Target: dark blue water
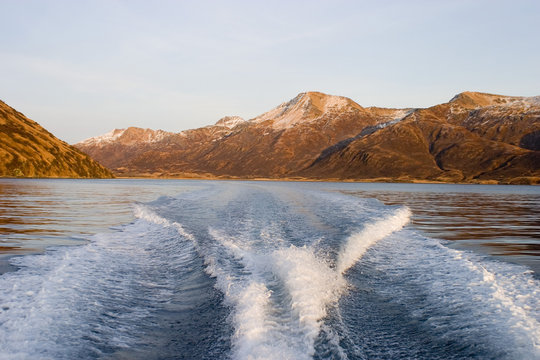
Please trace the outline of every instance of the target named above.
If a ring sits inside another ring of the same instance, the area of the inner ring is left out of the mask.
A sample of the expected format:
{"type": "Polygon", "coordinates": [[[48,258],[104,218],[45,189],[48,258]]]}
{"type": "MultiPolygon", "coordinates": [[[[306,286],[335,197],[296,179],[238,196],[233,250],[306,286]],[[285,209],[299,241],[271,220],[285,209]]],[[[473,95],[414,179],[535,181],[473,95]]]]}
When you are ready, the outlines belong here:
{"type": "Polygon", "coordinates": [[[534,359],[540,357],[540,287],[532,269],[536,266],[540,192],[534,187],[471,187],[426,185],[122,180],[98,181],[52,180],[1,180],[0,185],[0,237],[5,271],[0,277],[0,358],[13,359],[366,359],[378,358],[395,359],[534,359]]]}

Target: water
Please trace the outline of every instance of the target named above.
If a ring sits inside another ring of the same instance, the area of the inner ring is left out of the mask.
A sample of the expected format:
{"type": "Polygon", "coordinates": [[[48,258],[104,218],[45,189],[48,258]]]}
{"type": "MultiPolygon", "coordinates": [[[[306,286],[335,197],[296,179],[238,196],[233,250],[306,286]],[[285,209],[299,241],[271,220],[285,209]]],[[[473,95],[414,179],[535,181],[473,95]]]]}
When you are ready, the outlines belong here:
{"type": "Polygon", "coordinates": [[[540,272],[540,188],[527,186],[471,185],[423,184],[362,184],[360,190],[343,190],[347,193],[363,197],[374,197],[387,204],[404,204],[413,211],[412,224],[417,228],[434,237],[452,241],[449,246],[456,249],[471,250],[498,257],[502,260],[525,265],[533,269],[538,279],[540,272]]]}
{"type": "Polygon", "coordinates": [[[0,238],[5,273],[0,276],[0,359],[369,359],[376,358],[399,359],[534,359],[540,357],[540,289],[537,277],[540,191],[535,187],[506,187],[439,185],[123,180],[0,180],[0,238]]]}

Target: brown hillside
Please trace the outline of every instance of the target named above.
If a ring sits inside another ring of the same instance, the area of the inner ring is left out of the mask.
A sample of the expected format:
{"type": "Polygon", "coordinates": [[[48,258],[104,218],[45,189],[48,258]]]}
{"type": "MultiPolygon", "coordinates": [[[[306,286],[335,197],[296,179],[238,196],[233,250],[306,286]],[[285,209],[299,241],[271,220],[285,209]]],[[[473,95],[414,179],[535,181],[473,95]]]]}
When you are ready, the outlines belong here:
{"type": "Polygon", "coordinates": [[[35,177],[109,178],[113,176],[111,172],[74,147],[58,139],[34,121],[27,118],[0,100],[0,176],[35,177]]]}
{"type": "Polygon", "coordinates": [[[293,178],[354,180],[379,179],[406,181],[420,180],[470,182],[486,181],[509,182],[536,182],[540,176],[538,142],[540,127],[540,98],[513,97],[467,92],[455,96],[450,102],[425,109],[389,109],[361,106],[348,98],[313,92],[304,93],[251,120],[245,121],[237,117],[225,117],[213,125],[176,134],[164,133],[130,138],[129,142],[124,139],[133,129],[117,130],[115,136],[92,138],[75,145],[110,167],[119,175],[269,178],[293,178]]]}

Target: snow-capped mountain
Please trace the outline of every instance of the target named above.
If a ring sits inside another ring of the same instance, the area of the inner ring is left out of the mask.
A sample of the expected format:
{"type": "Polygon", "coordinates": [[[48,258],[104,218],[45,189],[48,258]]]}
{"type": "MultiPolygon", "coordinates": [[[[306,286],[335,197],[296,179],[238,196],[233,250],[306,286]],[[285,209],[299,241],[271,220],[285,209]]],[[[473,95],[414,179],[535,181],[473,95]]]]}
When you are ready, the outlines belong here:
{"type": "Polygon", "coordinates": [[[447,103],[424,109],[389,109],[373,107],[363,107],[348,98],[315,92],[305,92],[267,112],[248,120],[233,116],[224,117],[212,125],[175,134],[145,129],[129,128],[86,140],[75,145],[121,175],[188,177],[259,178],[292,178],[358,180],[369,179],[407,181],[422,180],[465,182],[496,181],[503,182],[536,182],[540,176],[540,97],[515,97],[469,92],[460,93],[447,103]]]}
{"type": "Polygon", "coordinates": [[[143,129],[135,127],[130,127],[126,129],[115,129],[103,135],[89,138],[79,143],[84,146],[102,146],[106,144],[117,143],[121,143],[127,145],[139,143],[152,143],[161,141],[166,137],[175,134],[161,130],[143,129]]]}

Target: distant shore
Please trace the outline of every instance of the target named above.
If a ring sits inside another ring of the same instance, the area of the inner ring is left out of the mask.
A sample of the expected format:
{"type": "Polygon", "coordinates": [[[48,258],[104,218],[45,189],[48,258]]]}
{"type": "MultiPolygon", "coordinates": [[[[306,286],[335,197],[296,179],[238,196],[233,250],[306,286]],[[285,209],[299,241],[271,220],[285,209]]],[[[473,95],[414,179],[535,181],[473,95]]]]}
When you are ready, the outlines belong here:
{"type": "MultiPolygon", "coordinates": [[[[254,177],[218,176],[207,174],[202,175],[194,174],[139,174],[131,176],[126,176],[116,175],[113,179],[149,179],[164,180],[168,179],[173,180],[223,180],[246,181],[276,181],[299,182],[328,182],[351,183],[397,183],[440,184],[468,184],[491,185],[540,185],[540,177],[518,177],[507,180],[481,180],[473,179],[469,181],[448,181],[425,179],[397,178],[384,177],[365,179],[350,179],[328,178],[323,179],[299,177],[285,177],[281,178],[259,177],[254,177]]],[[[0,179],[103,179],[101,178],[86,178],[82,177],[78,178],[68,177],[26,177],[0,176],[0,179]]]]}
{"type": "Polygon", "coordinates": [[[400,183],[441,184],[471,184],[494,185],[540,185],[540,178],[536,177],[518,177],[503,181],[495,180],[481,180],[459,181],[446,181],[425,179],[397,178],[384,177],[364,179],[348,179],[330,178],[320,179],[316,178],[296,177],[271,178],[269,177],[246,177],[224,176],[216,176],[207,174],[198,176],[194,174],[185,175],[145,174],[143,175],[139,174],[134,176],[126,176],[116,175],[116,179],[159,179],[198,180],[227,180],[250,181],[280,181],[303,182],[331,182],[354,183],[400,183]]]}

